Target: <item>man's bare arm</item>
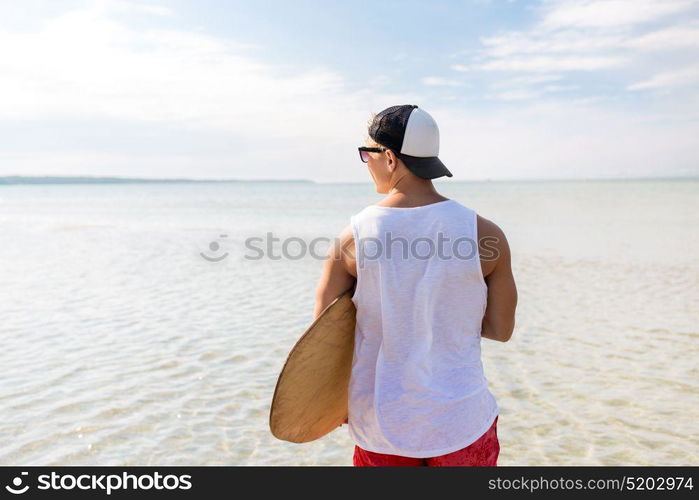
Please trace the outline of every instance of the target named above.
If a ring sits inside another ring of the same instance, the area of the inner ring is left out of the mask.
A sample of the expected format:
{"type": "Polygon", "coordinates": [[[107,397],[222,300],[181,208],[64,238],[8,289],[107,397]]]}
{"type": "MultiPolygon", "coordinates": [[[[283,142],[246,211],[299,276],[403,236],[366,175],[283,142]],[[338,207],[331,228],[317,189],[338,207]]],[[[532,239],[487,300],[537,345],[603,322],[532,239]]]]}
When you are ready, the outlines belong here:
{"type": "Polygon", "coordinates": [[[356,270],[353,269],[354,263],[354,241],[351,226],[347,226],[341,233],[339,239],[329,250],[327,258],[324,264],[322,274],[316,287],[315,300],[314,319],[318,317],[323,310],[337,297],[352,286],[355,282],[356,270]]]}
{"type": "Polygon", "coordinates": [[[503,232],[498,226],[487,220],[488,226],[487,232],[493,247],[497,249],[498,256],[493,269],[484,279],[488,287],[487,305],[482,324],[482,337],[503,342],[510,340],[514,328],[515,320],[515,311],[517,303],[517,291],[511,267],[511,257],[509,245],[503,232]]]}

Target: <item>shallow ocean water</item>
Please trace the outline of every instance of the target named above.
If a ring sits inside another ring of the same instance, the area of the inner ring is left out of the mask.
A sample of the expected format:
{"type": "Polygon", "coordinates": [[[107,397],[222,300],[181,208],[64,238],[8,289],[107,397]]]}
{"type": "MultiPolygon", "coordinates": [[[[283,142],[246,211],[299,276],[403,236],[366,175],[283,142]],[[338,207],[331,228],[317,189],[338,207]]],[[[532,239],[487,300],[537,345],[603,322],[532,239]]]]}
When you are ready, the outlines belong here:
{"type": "MultiPolygon", "coordinates": [[[[314,444],[298,445],[277,441],[268,431],[268,410],[277,376],[288,351],[312,318],[314,288],[323,263],[307,254],[301,258],[299,242],[335,236],[360,208],[379,199],[370,184],[259,183],[0,186],[0,334],[2,338],[0,392],[0,464],[63,465],[295,464],[350,465],[353,445],[344,426],[314,444]],[[245,246],[253,236],[266,257],[258,260],[246,258],[259,253],[245,246]],[[269,233],[280,239],[268,252],[269,233]],[[276,257],[287,240],[287,257],[276,257]]],[[[699,180],[639,180],[635,181],[574,181],[438,183],[439,190],[497,223],[509,237],[519,295],[517,326],[508,344],[483,340],[483,361],[489,385],[501,408],[498,430],[501,465],[664,465],[699,464],[699,326],[699,180]]]]}

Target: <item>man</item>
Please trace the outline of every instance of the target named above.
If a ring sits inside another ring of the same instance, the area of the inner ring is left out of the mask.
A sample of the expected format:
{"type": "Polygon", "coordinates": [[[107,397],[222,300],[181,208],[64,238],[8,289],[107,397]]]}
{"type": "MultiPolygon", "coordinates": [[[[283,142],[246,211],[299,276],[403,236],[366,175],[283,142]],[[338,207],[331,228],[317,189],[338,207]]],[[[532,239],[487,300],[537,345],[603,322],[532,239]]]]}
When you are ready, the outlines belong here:
{"type": "Polygon", "coordinates": [[[361,160],[366,163],[378,191],[386,197],[353,216],[329,254],[316,290],[315,317],[344,290],[356,285],[352,299],[357,309],[354,356],[349,387],[349,432],[356,445],[353,460],[355,466],[402,465],[448,466],[457,465],[496,465],[500,447],[496,427],[500,409],[488,388],[481,361],[480,337],[506,342],[513,332],[517,293],[510,262],[510,250],[504,234],[497,225],[477,215],[473,210],[438,193],[430,179],[453,175],[439,159],[439,129],[431,115],[414,105],[389,106],[370,120],[366,146],[359,148],[361,160]]]}

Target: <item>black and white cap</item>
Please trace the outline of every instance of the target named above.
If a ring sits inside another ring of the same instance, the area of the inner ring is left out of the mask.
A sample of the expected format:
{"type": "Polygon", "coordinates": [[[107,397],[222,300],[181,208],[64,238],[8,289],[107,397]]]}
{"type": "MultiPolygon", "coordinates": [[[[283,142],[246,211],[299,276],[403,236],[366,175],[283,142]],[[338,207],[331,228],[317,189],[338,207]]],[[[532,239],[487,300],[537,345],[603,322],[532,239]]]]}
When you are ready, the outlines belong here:
{"type": "Polygon", "coordinates": [[[430,114],[414,105],[397,105],[385,109],[376,115],[368,130],[369,136],[375,141],[393,151],[403,162],[410,171],[419,177],[430,179],[445,176],[452,177],[452,173],[445,166],[438,157],[439,149],[439,130],[436,122],[430,114]]]}

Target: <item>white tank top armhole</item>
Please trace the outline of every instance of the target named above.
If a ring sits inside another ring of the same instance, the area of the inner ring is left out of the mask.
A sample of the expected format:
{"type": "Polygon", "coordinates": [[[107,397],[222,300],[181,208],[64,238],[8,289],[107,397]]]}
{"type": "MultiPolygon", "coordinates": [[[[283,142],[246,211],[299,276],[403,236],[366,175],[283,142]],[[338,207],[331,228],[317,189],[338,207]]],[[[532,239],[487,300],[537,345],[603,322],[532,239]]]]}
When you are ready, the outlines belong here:
{"type": "Polygon", "coordinates": [[[484,308],[484,314],[485,312],[485,307],[487,307],[487,300],[488,288],[487,284],[483,275],[483,271],[481,263],[480,254],[480,246],[479,242],[480,238],[478,230],[478,214],[474,209],[473,214],[473,223],[476,247],[476,252],[477,266],[478,272],[486,300],[486,305],[484,308]]]}
{"type": "Polygon", "coordinates": [[[357,305],[356,299],[357,299],[361,281],[360,276],[360,267],[359,258],[360,254],[359,249],[359,239],[357,225],[355,221],[356,215],[350,217],[350,223],[352,231],[355,248],[355,263],[356,279],[355,288],[351,300],[357,305]]]}

